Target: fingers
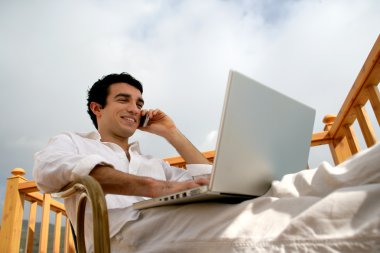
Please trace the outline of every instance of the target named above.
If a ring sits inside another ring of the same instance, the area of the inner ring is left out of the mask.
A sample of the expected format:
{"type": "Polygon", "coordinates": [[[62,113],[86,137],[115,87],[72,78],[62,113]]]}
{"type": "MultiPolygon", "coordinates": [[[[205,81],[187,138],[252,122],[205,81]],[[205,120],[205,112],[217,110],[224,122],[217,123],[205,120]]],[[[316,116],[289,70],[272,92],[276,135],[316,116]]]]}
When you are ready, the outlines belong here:
{"type": "Polygon", "coordinates": [[[205,178],[198,178],[200,179],[186,181],[182,182],[180,182],[178,183],[183,183],[184,190],[198,187],[200,186],[209,184],[209,179],[205,178]]]}
{"type": "Polygon", "coordinates": [[[155,120],[159,120],[166,116],[166,114],[160,110],[158,109],[145,109],[141,111],[141,116],[149,115],[148,116],[149,118],[155,120]]]}
{"type": "Polygon", "coordinates": [[[161,183],[161,187],[163,188],[156,188],[153,195],[154,197],[158,196],[162,196],[175,193],[182,191],[188,190],[194,188],[196,188],[203,185],[207,185],[210,181],[206,178],[200,178],[200,179],[185,181],[181,182],[169,181],[160,181],[161,183]]]}
{"type": "Polygon", "coordinates": [[[205,182],[204,178],[203,180],[198,180],[196,181],[192,180],[180,182],[170,182],[170,183],[172,187],[173,192],[177,192],[182,190],[186,190],[198,187],[202,185],[206,184],[207,178],[205,182]]]}

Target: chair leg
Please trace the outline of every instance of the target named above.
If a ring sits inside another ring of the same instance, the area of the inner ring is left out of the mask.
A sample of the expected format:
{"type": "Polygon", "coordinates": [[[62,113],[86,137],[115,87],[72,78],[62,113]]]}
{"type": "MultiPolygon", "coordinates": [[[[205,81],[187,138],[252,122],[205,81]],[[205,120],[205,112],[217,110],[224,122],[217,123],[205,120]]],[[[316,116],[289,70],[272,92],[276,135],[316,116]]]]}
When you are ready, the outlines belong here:
{"type": "Polygon", "coordinates": [[[70,225],[73,237],[74,244],[75,248],[75,251],[78,253],[77,239],[76,236],[75,231],[71,222],[70,220],[70,225]]]}

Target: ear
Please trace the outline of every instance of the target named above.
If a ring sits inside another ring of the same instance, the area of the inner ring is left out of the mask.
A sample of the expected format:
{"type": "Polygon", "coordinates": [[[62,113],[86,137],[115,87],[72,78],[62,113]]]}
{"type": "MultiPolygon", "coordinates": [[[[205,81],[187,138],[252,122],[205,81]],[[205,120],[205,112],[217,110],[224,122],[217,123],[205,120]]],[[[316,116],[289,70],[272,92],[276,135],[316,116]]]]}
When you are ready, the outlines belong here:
{"type": "Polygon", "coordinates": [[[91,102],[90,104],[90,108],[93,113],[98,117],[102,116],[101,115],[101,112],[102,106],[99,104],[95,102],[91,102]]]}

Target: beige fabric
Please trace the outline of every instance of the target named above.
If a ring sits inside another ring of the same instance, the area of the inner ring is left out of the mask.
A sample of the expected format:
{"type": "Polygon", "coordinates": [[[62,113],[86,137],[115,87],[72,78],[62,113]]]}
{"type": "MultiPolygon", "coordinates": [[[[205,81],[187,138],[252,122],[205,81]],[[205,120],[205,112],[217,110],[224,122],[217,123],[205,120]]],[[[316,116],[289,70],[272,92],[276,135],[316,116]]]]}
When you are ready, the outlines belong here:
{"type": "Polygon", "coordinates": [[[138,220],[128,222],[117,235],[111,239],[112,252],[273,252],[380,252],[380,144],[363,152],[337,167],[332,167],[327,163],[323,163],[316,169],[302,171],[298,173],[285,176],[280,182],[273,182],[272,186],[267,195],[235,205],[216,203],[202,203],[154,208],[142,211],[138,220]]]}

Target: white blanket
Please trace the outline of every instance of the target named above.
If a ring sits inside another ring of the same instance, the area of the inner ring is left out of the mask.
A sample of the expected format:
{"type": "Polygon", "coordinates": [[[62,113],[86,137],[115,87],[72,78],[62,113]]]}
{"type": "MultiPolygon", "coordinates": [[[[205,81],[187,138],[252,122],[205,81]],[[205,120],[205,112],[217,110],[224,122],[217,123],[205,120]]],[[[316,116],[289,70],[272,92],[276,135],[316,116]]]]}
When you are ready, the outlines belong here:
{"type": "Polygon", "coordinates": [[[112,252],[271,252],[380,252],[380,144],[357,155],[337,167],[333,167],[325,162],[315,169],[302,171],[291,175],[287,175],[280,181],[274,181],[271,188],[264,196],[235,205],[216,203],[203,203],[161,207],[144,210],[138,220],[127,223],[119,233],[111,239],[112,252]]]}

